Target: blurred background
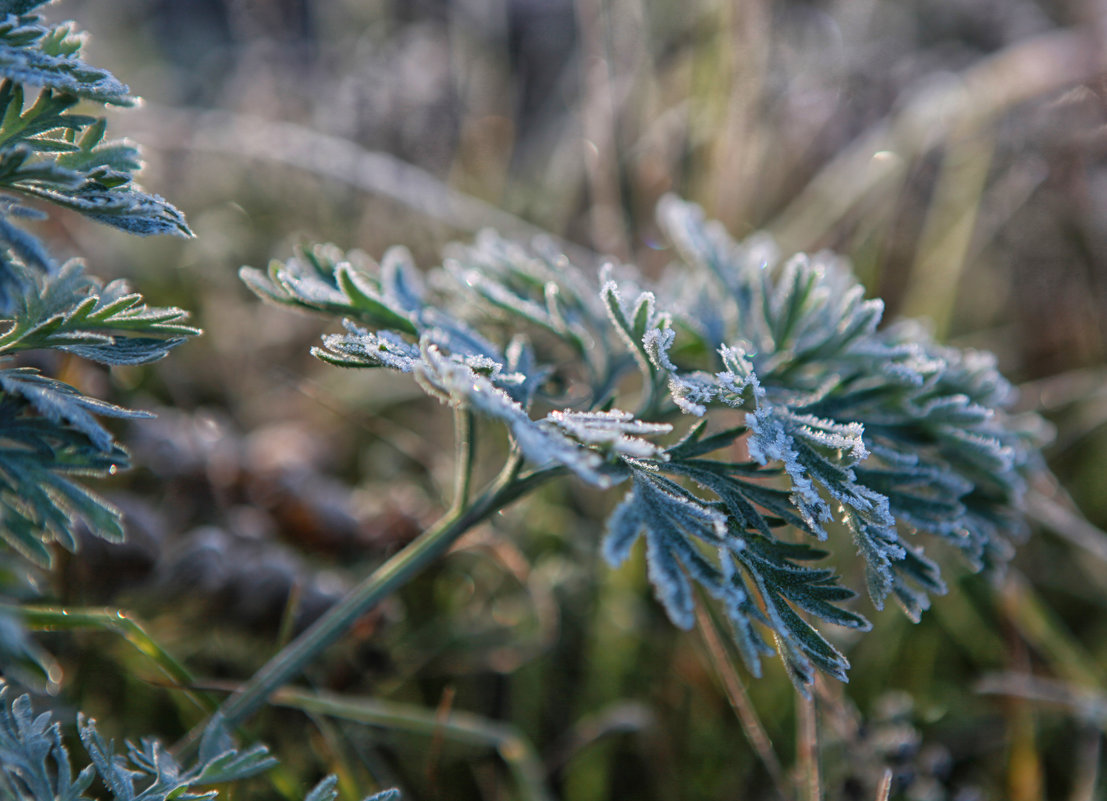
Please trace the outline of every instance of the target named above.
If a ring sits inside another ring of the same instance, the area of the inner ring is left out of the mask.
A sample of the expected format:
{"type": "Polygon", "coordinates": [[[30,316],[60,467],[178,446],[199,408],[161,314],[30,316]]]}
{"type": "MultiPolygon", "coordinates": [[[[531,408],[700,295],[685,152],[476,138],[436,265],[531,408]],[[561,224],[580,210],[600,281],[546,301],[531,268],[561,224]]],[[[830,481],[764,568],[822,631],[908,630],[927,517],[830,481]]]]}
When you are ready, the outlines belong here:
{"type": "MultiPolygon", "coordinates": [[[[839,640],[853,664],[849,686],[823,686],[818,703],[825,798],[872,799],[885,768],[894,770],[893,799],[1095,798],[1107,714],[1107,594],[1107,412],[1107,51],[1102,3],[1059,0],[760,0],[647,3],[642,0],[180,0],[62,0],[48,11],[89,31],[88,60],[110,69],[147,103],[114,115],[110,129],[145,146],[144,185],[181,207],[197,235],[193,241],[136,240],[58,213],[47,224],[59,255],[84,255],[96,275],[128,277],[153,302],[188,307],[207,334],[156,366],[79,375],[113,400],[160,413],[126,432],[138,467],[104,489],[129,514],[129,544],[112,548],[94,540],[57,574],[56,595],[70,604],[127,606],[163,644],[209,681],[239,682],[369,570],[435,519],[450,495],[452,442],[449,414],[407,380],[325,367],[307,354],[329,323],[261,305],[237,279],[237,268],[289,256],[297,244],[326,241],[377,255],[402,243],[427,267],[446,243],[489,225],[525,239],[542,230],[562,238],[587,267],[603,252],[656,271],[670,259],[652,218],[657,198],[670,191],[701,204],[738,238],[765,229],[790,250],[836,249],[850,258],[870,295],[885,298],[888,316],[925,316],[940,340],[997,352],[1003,372],[1022,388],[1022,407],[1043,412],[1058,429],[1046,456],[1059,484],[1044,479],[1028,499],[1034,530],[1005,576],[985,581],[952,558],[943,562],[950,591],[918,625],[857,599],[876,630],[839,640]]],[[[600,522],[615,498],[561,485],[462,541],[456,551],[360,623],[307,677],[318,689],[395,703],[370,726],[327,712],[271,708],[253,726],[285,762],[288,788],[337,770],[346,799],[395,783],[412,799],[540,799],[539,783],[566,800],[794,798],[805,767],[791,688],[778,665],[754,681],[699,636],[675,631],[650,596],[640,561],[613,573],[599,559],[600,522]],[[740,681],[769,746],[754,747],[731,706],[740,681]],[[433,723],[451,710],[480,716],[466,734],[433,723]]],[[[150,679],[141,658],[104,634],[51,642],[66,668],[66,696],[116,736],[155,732],[172,739],[196,721],[188,704],[150,679]]]]}

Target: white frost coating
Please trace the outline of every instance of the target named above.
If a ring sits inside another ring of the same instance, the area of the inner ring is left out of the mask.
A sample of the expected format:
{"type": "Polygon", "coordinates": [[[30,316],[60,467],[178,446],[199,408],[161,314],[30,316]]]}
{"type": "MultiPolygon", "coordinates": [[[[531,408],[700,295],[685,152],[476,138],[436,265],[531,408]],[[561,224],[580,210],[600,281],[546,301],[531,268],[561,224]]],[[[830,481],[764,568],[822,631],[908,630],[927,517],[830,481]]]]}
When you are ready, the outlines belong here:
{"type": "Polygon", "coordinates": [[[811,415],[792,414],[788,415],[792,421],[800,426],[800,433],[811,442],[828,449],[842,451],[845,462],[849,464],[856,464],[868,458],[869,452],[863,441],[864,425],[858,422],[841,423],[811,415]]]}
{"type": "Polygon", "coordinates": [[[666,371],[669,375],[668,384],[673,401],[682,412],[697,416],[703,416],[706,412],[706,404],[716,398],[718,391],[717,383],[710,375],[700,372],[681,374],[668,355],[676,334],[673,328],[652,328],[643,336],[643,345],[651,361],[657,369],[666,371]]]}
{"type": "Polygon", "coordinates": [[[297,296],[311,303],[324,305],[328,304],[343,305],[347,304],[347,298],[343,293],[331,284],[312,274],[294,273],[287,269],[283,269],[277,272],[277,279],[284,284],[297,296]]]}
{"type": "Polygon", "coordinates": [[[489,416],[503,420],[509,427],[521,451],[530,461],[539,466],[554,462],[564,465],[584,480],[597,486],[606,487],[615,483],[618,478],[603,471],[604,461],[601,454],[573,440],[554,427],[536,422],[529,417],[521,404],[517,402],[503,389],[495,385],[490,377],[474,370],[463,357],[446,356],[437,345],[429,343],[423,347],[423,359],[416,367],[417,374],[448,397],[453,404],[468,404],[477,411],[489,416]]]}
{"type": "Polygon", "coordinates": [[[830,508],[819,494],[794,447],[794,443],[783,422],[774,413],[774,407],[764,402],[757,411],[746,416],[751,432],[747,445],[750,456],[764,466],[773,461],[778,461],[782,463],[793,484],[792,498],[800,514],[820,539],[826,539],[826,533],[821,523],[832,520],[830,508]]]}
{"type": "Polygon", "coordinates": [[[395,332],[387,330],[372,332],[362,328],[348,320],[344,320],[343,324],[350,333],[346,335],[327,335],[322,338],[326,348],[334,353],[365,360],[371,363],[408,373],[412,371],[422,358],[419,348],[395,332]]]}
{"type": "Polygon", "coordinates": [[[677,373],[678,369],[669,357],[668,353],[675,339],[676,330],[669,328],[664,329],[652,328],[646,332],[643,338],[643,344],[649,356],[655,367],[665,370],[673,374],[677,373]]]}
{"type": "Polygon", "coordinates": [[[744,406],[746,390],[751,389],[755,405],[759,405],[764,401],[766,393],[761,386],[752,364],[747,357],[744,349],[740,346],[723,346],[718,351],[727,370],[716,373],[715,377],[718,383],[720,399],[732,406],[739,407],[744,406]]]}
{"type": "Polygon", "coordinates": [[[620,410],[585,412],[563,411],[558,410],[550,413],[539,425],[544,424],[558,428],[580,443],[597,448],[615,455],[635,459],[664,459],[665,455],[659,446],[642,437],[668,434],[672,429],[672,425],[660,423],[649,423],[634,419],[632,413],[620,410]]]}

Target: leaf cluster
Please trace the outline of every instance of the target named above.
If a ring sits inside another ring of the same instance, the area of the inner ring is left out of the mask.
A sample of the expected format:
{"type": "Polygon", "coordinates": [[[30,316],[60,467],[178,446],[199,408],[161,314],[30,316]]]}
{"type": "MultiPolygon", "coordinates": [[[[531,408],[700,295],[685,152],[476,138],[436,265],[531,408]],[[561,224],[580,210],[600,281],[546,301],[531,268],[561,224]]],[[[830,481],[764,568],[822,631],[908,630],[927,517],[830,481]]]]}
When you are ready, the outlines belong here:
{"type": "Polygon", "coordinates": [[[843,261],[830,253],[783,258],[763,236],[737,243],[692,205],[670,197],[661,202],[658,220],[673,246],[674,264],[652,285],[633,266],[606,264],[594,279],[542,240],[526,248],[484,231],[473,245],[451,245],[441,266],[420,277],[405,249],[391,249],[379,265],[360,253],[344,254],[330,246],[310,248],[264,272],[244,267],[242,279],[266,300],[344,318],[345,333],[326,335],[314,355],[337,366],[410,372],[430,395],[505,423],[519,452],[536,466],[556,464],[599,488],[627,482],[629,490],[609,519],[604,555],[616,565],[644,538],[650,580],[674,624],[693,626],[696,584],[717,601],[733,626],[736,644],[750,671],[760,673],[762,657],[779,651],[799,687],[808,686],[816,668],[845,681],[849,662],[813,622],[866,630],[870,622],[847,605],[854,594],[829,567],[819,566],[833,521],[843,525],[864,562],[869,597],[878,608],[892,595],[914,620],[945,587],[937,564],[924,554],[917,533],[933,535],[956,547],[974,569],[996,569],[1009,557],[1027,475],[1036,468],[1043,431],[1039,419],[1010,414],[1014,393],[989,354],[940,346],[918,324],[903,322],[881,327],[883,303],[867,298],[843,261]],[[674,443],[666,436],[679,426],[685,431],[674,443]]]}
{"type": "MultiPolygon", "coordinates": [[[[162,199],[138,189],[132,178],[142,165],[136,146],[124,140],[108,140],[106,120],[84,113],[86,107],[107,104],[127,107],[136,101],[113,75],[81,60],[82,37],[70,24],[52,25],[35,12],[44,2],[0,2],[0,549],[0,559],[9,562],[12,549],[40,566],[49,564],[53,544],[75,550],[75,524],[81,520],[94,534],[116,541],[123,536],[119,510],[81,484],[83,477],[108,475],[128,466],[128,455],[98,418],[135,418],[149,416],[91,397],[54,374],[74,357],[106,365],[138,365],[158,360],[199,330],[188,325],[183,309],[151,307],[122,281],[103,282],[89,275],[77,259],[61,264],[25,225],[43,217],[43,202],[81,213],[91,219],[133,233],[191,235],[180,212],[162,199]]],[[[16,620],[0,618],[0,660],[9,666],[35,652],[16,620]]],[[[2,595],[17,594],[18,587],[0,586],[2,595]]]]}
{"type": "MultiPolygon", "coordinates": [[[[77,726],[80,742],[89,762],[74,775],[74,766],[64,742],[61,726],[48,711],[36,715],[27,694],[11,700],[8,686],[0,681],[0,796],[25,801],[92,801],[89,789],[98,778],[115,801],[197,801],[219,797],[220,788],[258,775],[278,764],[264,745],[256,744],[246,749],[237,749],[219,716],[213,717],[204,732],[195,761],[183,766],[158,739],[145,738],[138,743],[125,742],[125,751],[117,753],[114,741],[104,741],[93,720],[79,715],[77,726]]],[[[308,793],[304,801],[333,801],[337,796],[335,776],[327,777],[308,793]]],[[[372,795],[367,801],[398,801],[399,795],[394,789],[372,795]]]]}

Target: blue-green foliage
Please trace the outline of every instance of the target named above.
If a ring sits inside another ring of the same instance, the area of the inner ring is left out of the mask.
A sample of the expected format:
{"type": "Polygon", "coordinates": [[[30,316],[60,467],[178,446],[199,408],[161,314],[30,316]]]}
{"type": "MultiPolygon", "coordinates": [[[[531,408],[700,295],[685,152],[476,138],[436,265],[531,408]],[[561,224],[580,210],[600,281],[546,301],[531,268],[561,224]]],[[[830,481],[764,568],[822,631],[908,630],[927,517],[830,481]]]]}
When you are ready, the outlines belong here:
{"type": "Polygon", "coordinates": [[[890,594],[916,620],[933,594],[946,591],[937,565],[923,553],[918,532],[938,536],[962,552],[975,570],[1002,566],[1021,527],[1018,509],[1027,474],[1036,467],[1041,421],[1008,414],[1014,393],[988,354],[939,346],[919,325],[903,321],[881,328],[883,304],[869,299],[841,260],[828,253],[783,259],[764,237],[737,243],[693,205],[666,197],[659,210],[660,223],[674,246],[674,264],[655,286],[628,265],[606,265],[596,281],[543,241],[527,249],[485,231],[472,246],[454,245],[441,266],[421,279],[402,248],[390,251],[379,266],[364,256],[320,246],[262,272],[244,267],[243,278],[264,299],[345,318],[346,333],[326,336],[316,356],[340,367],[384,367],[412,374],[430,394],[505,422],[520,452],[535,465],[559,464],[600,488],[629,481],[630,490],[610,517],[604,555],[619,565],[643,537],[650,579],[674,624],[693,626],[696,584],[718,601],[733,626],[737,645],[751,672],[760,673],[762,656],[778,651],[801,688],[810,683],[815,667],[844,680],[849,662],[809,621],[867,630],[869,621],[844,605],[854,595],[831,569],[812,565],[827,554],[811,543],[830,540],[829,523],[841,523],[864,560],[869,597],[879,609],[890,594]],[[677,442],[664,444],[670,431],[691,419],[677,442]]]}
{"type": "MultiPolygon", "coordinates": [[[[46,216],[39,206],[53,204],[131,233],[191,235],[181,213],[167,202],[136,187],[132,178],[142,165],[135,145],[105,138],[106,121],[83,112],[99,104],[127,106],[136,102],[125,86],[110,74],[80,60],[82,38],[69,24],[51,25],[33,12],[43,2],[0,2],[0,544],[0,596],[18,597],[20,583],[4,579],[14,551],[43,566],[50,562],[52,544],[75,549],[74,524],[79,520],[97,535],[118,540],[123,534],[118,510],[78,483],[83,476],[106,476],[128,465],[128,456],[97,418],[147,416],[91,397],[44,371],[75,356],[110,366],[142,364],[162,358],[171,349],[199,331],[185,323],[188,314],[181,309],[150,307],[122,281],[102,282],[86,273],[80,261],[57,262],[40,240],[23,226],[46,216]]],[[[35,652],[16,620],[0,618],[0,665],[10,668],[35,652]]]]}
{"type": "MultiPolygon", "coordinates": [[[[219,797],[216,786],[237,782],[257,775],[278,764],[263,744],[241,750],[237,749],[218,715],[206,726],[195,762],[182,766],[160,741],[147,737],[137,744],[127,742],[118,754],[114,741],[104,741],[93,720],[79,716],[77,726],[80,742],[89,762],[74,775],[74,765],[64,743],[61,725],[47,712],[36,715],[27,694],[11,700],[9,688],[0,679],[0,798],[24,801],[93,801],[88,791],[98,777],[113,801],[194,801],[219,797]]],[[[305,801],[332,801],[337,797],[335,777],[327,777],[307,795],[305,801]]],[[[365,801],[398,801],[399,793],[391,789],[375,795],[365,801]]]]}

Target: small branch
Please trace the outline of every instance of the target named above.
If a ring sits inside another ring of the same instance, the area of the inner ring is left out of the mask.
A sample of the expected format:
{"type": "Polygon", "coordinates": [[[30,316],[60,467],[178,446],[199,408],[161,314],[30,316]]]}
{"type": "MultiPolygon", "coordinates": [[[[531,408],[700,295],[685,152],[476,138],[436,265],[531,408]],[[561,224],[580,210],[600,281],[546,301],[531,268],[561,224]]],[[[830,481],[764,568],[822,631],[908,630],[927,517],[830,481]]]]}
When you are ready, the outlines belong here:
{"type": "Polygon", "coordinates": [[[1043,706],[1057,708],[1083,722],[1107,733],[1107,696],[1095,689],[1095,685],[1083,685],[1073,682],[1014,672],[987,674],[974,686],[975,692],[985,695],[999,695],[1027,700],[1043,706]]]}
{"type": "Polygon", "coordinates": [[[455,436],[455,489],[452,510],[456,512],[465,508],[469,502],[475,455],[475,450],[473,440],[475,428],[473,411],[467,406],[457,406],[454,410],[455,436]]]}
{"type": "Polygon", "coordinates": [[[801,784],[799,797],[805,801],[822,801],[821,780],[819,766],[817,718],[816,702],[814,694],[809,699],[796,692],[797,736],[797,759],[801,784]]]}
{"type": "Polygon", "coordinates": [[[876,801],[889,801],[893,779],[893,773],[891,769],[886,769],[883,775],[877,791],[876,801]]]}
{"type": "Polygon", "coordinates": [[[747,737],[770,777],[780,798],[788,798],[785,788],[784,773],[771,741],[738,675],[727,656],[723,643],[709,614],[700,603],[696,605],[698,629],[707,648],[713,668],[722,682],[728,699],[747,737]]]}
{"type": "MultiPolygon", "coordinates": [[[[447,513],[443,518],[382,565],[263,667],[237,692],[222,704],[219,711],[231,727],[241,723],[261,707],[272,693],[297,675],[324,650],[343,635],[360,617],[409,581],[431,562],[446,552],[468,530],[544,482],[564,472],[560,467],[536,471],[519,478],[523,457],[515,452],[492,485],[467,509],[447,513]]],[[[188,750],[199,736],[195,729],[178,748],[188,750]]]]}

